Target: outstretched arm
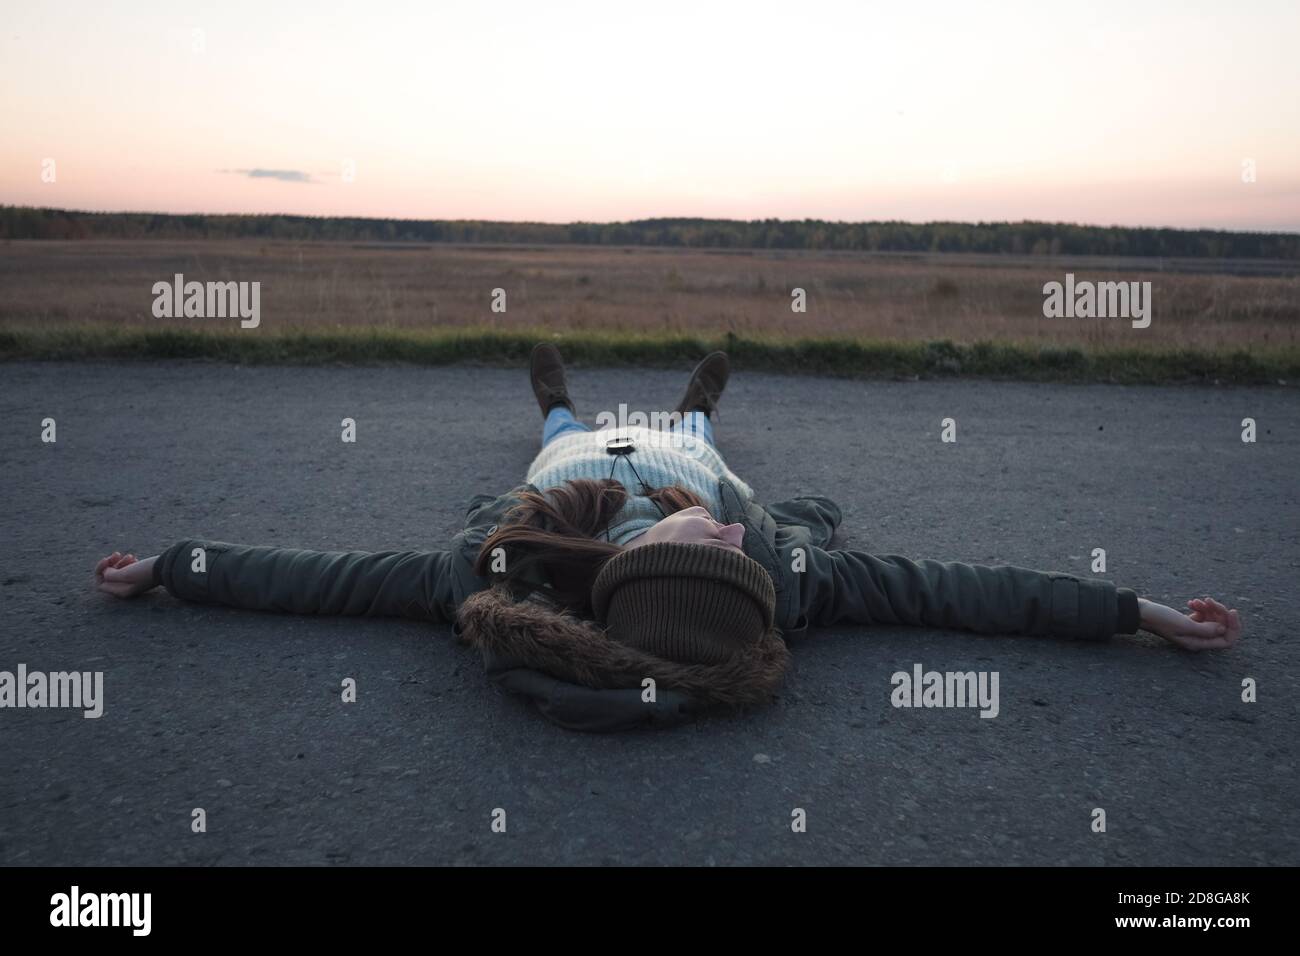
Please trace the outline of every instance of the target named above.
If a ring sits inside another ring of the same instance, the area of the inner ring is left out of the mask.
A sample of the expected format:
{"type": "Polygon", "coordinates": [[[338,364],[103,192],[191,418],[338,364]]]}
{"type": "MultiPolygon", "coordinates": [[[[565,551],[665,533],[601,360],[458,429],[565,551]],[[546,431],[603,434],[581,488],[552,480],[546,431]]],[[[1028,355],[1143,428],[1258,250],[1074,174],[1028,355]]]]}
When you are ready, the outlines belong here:
{"type": "Polygon", "coordinates": [[[446,621],[454,618],[455,602],[452,580],[452,552],[323,552],[284,548],[252,547],[191,538],[177,543],[160,555],[140,561],[117,553],[100,561],[95,571],[98,589],[119,597],[131,597],[162,584],[172,595],[186,600],[250,609],[305,614],[399,616],[446,621]]]}
{"type": "Polygon", "coordinates": [[[986,566],[928,560],[916,561],[898,556],[811,548],[806,572],[801,575],[803,609],[810,623],[822,625],[844,623],[917,625],[992,633],[1059,636],[1095,640],[1144,628],[1190,650],[1230,646],[1240,634],[1240,619],[1216,602],[1193,602],[1190,616],[1138,598],[1134,591],[1100,580],[1010,566],[986,566]]]}

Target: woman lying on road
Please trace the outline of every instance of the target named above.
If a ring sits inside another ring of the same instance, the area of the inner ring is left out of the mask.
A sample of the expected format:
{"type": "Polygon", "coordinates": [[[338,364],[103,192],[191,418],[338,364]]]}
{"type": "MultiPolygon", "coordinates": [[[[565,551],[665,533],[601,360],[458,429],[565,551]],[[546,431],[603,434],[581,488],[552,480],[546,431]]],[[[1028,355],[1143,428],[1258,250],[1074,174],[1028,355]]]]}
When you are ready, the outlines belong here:
{"type": "Polygon", "coordinates": [[[540,452],[527,471],[527,483],[502,496],[479,495],[448,550],[425,552],[320,552],[186,539],[145,560],[114,552],[95,568],[98,589],[124,599],[161,585],[182,600],[288,613],[403,616],[452,623],[461,637],[482,652],[491,679],[532,699],[549,718],[566,727],[596,731],[672,722],[710,706],[761,704],[778,689],[788,662],[785,639],[813,626],[902,624],[1005,634],[1048,635],[1099,641],[1145,629],[1189,651],[1231,647],[1242,634],[1239,613],[1207,597],[1189,601],[1190,615],[1150,601],[1106,581],[1007,566],[987,567],[828,548],[842,515],[826,497],[803,497],[764,507],[726,465],[714,446],[711,416],[730,374],[726,354],[715,351],[696,367],[668,430],[632,427],[594,431],[576,420],[558,350],[538,345],[532,355],[530,378],[545,421],[540,452]]]}

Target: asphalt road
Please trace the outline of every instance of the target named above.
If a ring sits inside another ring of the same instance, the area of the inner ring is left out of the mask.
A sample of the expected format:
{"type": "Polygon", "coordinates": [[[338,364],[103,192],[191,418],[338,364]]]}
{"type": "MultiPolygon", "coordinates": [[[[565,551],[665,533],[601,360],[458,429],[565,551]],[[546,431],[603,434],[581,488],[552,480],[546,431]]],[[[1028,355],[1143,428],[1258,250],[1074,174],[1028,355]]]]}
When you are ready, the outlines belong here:
{"type": "MultiPolygon", "coordinates": [[[[0,709],[0,864],[739,864],[1300,864],[1296,809],[1299,398],[1294,390],[831,381],[736,372],[717,429],[727,462],[768,501],[803,493],[828,493],[844,506],[843,545],[883,552],[1088,573],[1093,547],[1107,549],[1108,577],[1168,604],[1209,593],[1241,609],[1248,633],[1236,650],[1192,656],[1146,636],[1103,645],[892,628],[818,631],[794,646],[795,670],[778,702],[761,712],[635,735],[589,736],[559,730],[487,682],[476,659],[442,628],[410,621],[296,618],[182,604],[163,592],[121,603],[89,587],[94,561],[116,548],[151,555],[183,535],[327,549],[441,548],[474,494],[513,487],[536,450],[540,421],[523,372],[493,369],[288,369],[195,365],[0,364],[0,452],[4,481],[0,567],[0,669],[103,671],[104,716],[91,720],[69,710],[0,709]],[[892,673],[924,669],[999,672],[1000,713],[891,707],[892,673]],[[340,442],[341,418],[357,419],[358,443],[340,442]],[[1257,419],[1259,442],[1242,443],[1240,420],[1257,419]],[[957,443],[940,442],[942,418],[957,419],[957,443]],[[57,420],[57,443],[40,442],[43,418],[57,420]],[[358,702],[341,703],[341,681],[356,679],[358,702]],[[1242,703],[1242,679],[1257,681],[1258,703],[1242,703]],[[206,811],[207,832],[191,832],[193,808],[206,811]],[[506,810],[506,833],[491,832],[493,809],[506,810]],[[1094,807],[1106,811],[1106,833],[1092,832],[1094,807]],[[791,831],[794,808],[806,811],[806,832],[791,831]]],[[[575,370],[572,383],[580,411],[672,407],[687,371],[575,370]]]]}

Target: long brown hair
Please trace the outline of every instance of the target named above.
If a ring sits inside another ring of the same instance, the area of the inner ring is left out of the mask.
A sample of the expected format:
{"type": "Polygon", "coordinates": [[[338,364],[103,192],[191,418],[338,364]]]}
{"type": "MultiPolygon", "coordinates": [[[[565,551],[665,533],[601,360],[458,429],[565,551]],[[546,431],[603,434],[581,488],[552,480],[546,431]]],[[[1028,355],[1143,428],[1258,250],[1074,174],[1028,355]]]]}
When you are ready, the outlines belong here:
{"type": "MultiPolygon", "coordinates": [[[[617,480],[574,479],[542,493],[531,491],[520,493],[520,501],[507,513],[501,526],[484,541],[475,564],[475,574],[508,584],[518,597],[549,583],[548,594],[561,606],[580,614],[590,614],[591,589],[597,575],[606,562],[623,550],[621,546],[599,538],[628,499],[628,490],[617,480]],[[504,548],[506,570],[502,573],[490,572],[496,548],[504,548]]],[[[665,515],[705,504],[696,494],[680,486],[667,486],[646,491],[665,515]]]]}

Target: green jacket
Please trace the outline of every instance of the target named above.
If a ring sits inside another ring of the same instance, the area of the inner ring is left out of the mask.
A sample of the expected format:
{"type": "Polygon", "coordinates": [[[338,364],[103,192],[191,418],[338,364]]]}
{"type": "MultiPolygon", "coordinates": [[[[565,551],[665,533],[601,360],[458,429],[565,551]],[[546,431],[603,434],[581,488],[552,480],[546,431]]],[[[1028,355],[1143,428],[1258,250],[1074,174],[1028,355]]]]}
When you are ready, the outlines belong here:
{"type": "MultiPolygon", "coordinates": [[[[1137,594],[1106,581],[1008,566],[989,567],[828,548],[841,519],[840,509],[826,497],[807,496],[764,507],[746,498],[725,478],[720,483],[724,522],[745,524],[744,551],[768,570],[776,591],[776,623],[787,639],[800,636],[810,627],[842,624],[923,626],[1005,634],[1048,635],[1103,641],[1116,633],[1135,633],[1139,624],[1137,594]]],[[[328,552],[237,545],[198,539],[181,540],[161,554],[154,568],[155,581],[176,597],[191,601],[286,613],[397,616],[455,624],[456,610],[467,597],[489,585],[472,570],[481,546],[529,484],[502,496],[480,495],[471,501],[463,528],[444,551],[328,552]],[[196,572],[195,549],[203,549],[205,570],[196,572]]],[[[661,689],[654,705],[644,703],[639,688],[596,690],[560,681],[506,659],[486,659],[488,677],[508,690],[529,697],[550,720],[573,729],[600,731],[678,722],[697,709],[689,696],[661,689]]]]}

